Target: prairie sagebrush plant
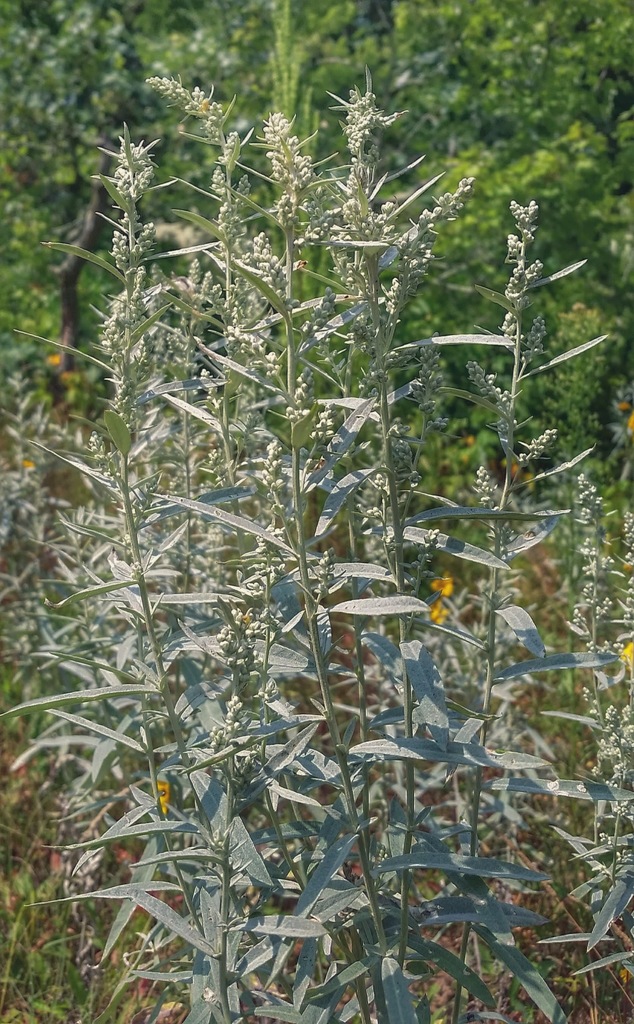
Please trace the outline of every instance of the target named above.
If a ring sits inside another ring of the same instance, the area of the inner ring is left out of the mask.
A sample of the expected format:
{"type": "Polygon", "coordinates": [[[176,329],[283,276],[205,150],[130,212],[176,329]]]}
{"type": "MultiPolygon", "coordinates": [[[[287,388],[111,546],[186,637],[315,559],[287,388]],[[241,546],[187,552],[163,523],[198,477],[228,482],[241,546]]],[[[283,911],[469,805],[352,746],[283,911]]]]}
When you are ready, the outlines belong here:
{"type": "Polygon", "coordinates": [[[495,997],[468,961],[471,936],[488,946],[554,1022],[564,1018],[541,975],[515,946],[511,928],[543,920],[511,902],[498,880],[517,889],[544,876],[508,860],[480,855],[478,829],[500,820],[501,798],[484,789],[484,770],[496,778],[493,789],[549,788],[546,779],[499,778],[506,771],[547,769],[544,758],[526,753],[514,729],[496,718],[498,686],[504,708],[513,705],[509,685],[534,670],[607,664],[608,652],[547,656],[533,620],[512,600],[510,561],[552,530],[560,514],[529,508],[514,467],[539,459],[555,438],[519,439],[518,408],[522,379],[542,368],[543,321],[524,322],[532,289],[549,281],[525,256],[535,230],[536,206],[513,207],[519,233],[508,241],[513,272],[505,295],[483,290],[507,311],[501,333],[410,339],[399,337],[400,316],[432,267],[436,236],[472,196],[470,178],[417,212],[435,178],[403,197],[380,198],[398,176],[381,173],[379,138],[396,117],[379,110],[368,78],[366,90],[337,101],[348,152],[347,166],[316,167],[286,116],[272,114],[253,144],[230,128],[231,109],[172,80],[151,80],[158,92],[200,126],[199,139],[218,153],[209,191],[196,191],[196,209],[176,212],[200,231],[201,242],[168,254],[180,261],[177,277],[156,269],[153,226],[140,218],[153,181],[152,148],[123,137],[116,172],[106,183],[118,211],[111,261],[102,261],[117,289],[105,319],[99,356],[113,381],[113,396],[81,469],[105,492],[104,516],[68,526],[93,542],[57,612],[80,616],[91,636],[55,655],[90,676],[88,687],[21,706],[45,708],[86,740],[87,757],[76,795],[75,815],[102,815],[106,830],[81,845],[80,863],[113,841],[144,843],[128,884],[99,889],[92,898],[124,900],[104,953],[111,953],[136,905],[149,914],[141,944],[127,959],[131,976],[190,989],[190,1024],[260,1016],[289,1021],[423,1022],[432,1018],[426,992],[439,971],[455,979],[454,1020],[461,1019],[463,991],[479,1006],[495,1007],[495,997]],[[439,354],[444,343],[492,345],[510,355],[509,390],[474,363],[468,368],[472,388],[458,394],[491,412],[507,463],[502,487],[478,473],[478,505],[465,507],[433,498],[434,483],[420,478],[421,452],[431,434],[443,429],[439,354]],[[456,557],[482,569],[481,623],[461,622],[438,562],[456,557]],[[442,928],[465,921],[460,956],[438,941],[442,928]],[[264,150],[269,173],[249,171],[248,144],[264,150]],[[510,647],[520,641],[535,657],[515,664],[510,647]],[[473,543],[477,525],[490,524],[491,543],[473,543]],[[504,752],[486,742],[504,734],[504,752]]]}

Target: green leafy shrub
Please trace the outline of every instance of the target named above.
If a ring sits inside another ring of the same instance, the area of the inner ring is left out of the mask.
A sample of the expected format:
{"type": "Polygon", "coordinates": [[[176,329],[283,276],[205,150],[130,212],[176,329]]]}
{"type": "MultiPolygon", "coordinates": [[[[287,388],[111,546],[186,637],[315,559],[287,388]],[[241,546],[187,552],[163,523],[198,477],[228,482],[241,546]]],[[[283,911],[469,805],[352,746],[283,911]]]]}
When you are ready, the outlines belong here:
{"type": "MultiPolygon", "coordinates": [[[[127,954],[128,976],[165,985],[155,1011],[174,985],[190,985],[190,1024],[261,1016],[288,1021],[430,1021],[429,993],[440,971],[454,979],[453,1022],[479,1019],[496,1000],[483,976],[469,964],[471,947],[486,948],[554,1023],[566,1019],[544,979],[514,942],[512,929],[544,922],[509,896],[544,877],[505,855],[504,830],[522,823],[508,793],[565,791],[574,783],[550,778],[547,745],[520,719],[515,687],[536,672],[577,668],[602,672],[617,657],[608,650],[548,654],[530,613],[517,603],[518,577],[512,562],[551,533],[565,512],[532,507],[526,472],[536,481],[573,467],[582,455],[540,471],[538,462],[556,446],[556,430],[532,438],[521,403],[524,381],[575,352],[543,360],[545,324],[528,314],[534,290],[575,270],[578,264],[547,277],[530,257],[538,206],[511,204],[517,233],[508,237],[509,281],[503,294],[479,288],[505,315],[498,333],[401,337],[401,314],[432,268],[436,236],[472,196],[471,178],[420,208],[438,178],[414,186],[405,199],[380,200],[379,137],[397,118],[378,109],[368,76],[366,90],[338,101],[349,164],[317,168],[285,116],[273,113],[256,139],[241,138],[214,97],[163,78],[151,84],[199,126],[198,137],[218,155],[209,189],[195,188],[195,208],[175,212],[200,232],[200,241],[166,255],[179,260],[175,275],[153,267],[155,226],[141,220],[142,199],[155,187],[151,145],[135,145],[125,131],[114,175],[104,181],[118,212],[110,261],[86,254],[108,274],[112,292],[97,358],[111,379],[114,393],[83,458],[60,452],[104,496],[102,505],[64,521],[75,541],[53,607],[68,626],[45,650],[50,662],[82,679],[82,688],[35,698],[13,711],[48,710],[56,721],[40,745],[79,744],[72,813],[82,819],[103,815],[104,833],[78,844],[78,870],[111,843],[129,842],[138,854],[130,882],[93,891],[90,898],[123,901],[103,954],[109,956],[136,907],[149,916],[139,947],[127,954]],[[485,410],[501,449],[501,479],[480,466],[473,486],[477,504],[458,505],[420,475],[426,444],[446,425],[439,402],[444,395],[485,410]],[[505,358],[504,379],[471,359],[464,389],[442,388],[440,353],[462,343],[505,358]],[[247,145],[265,150],[267,201],[253,193],[247,145]],[[439,941],[447,924],[462,928],[457,953],[439,941]],[[480,574],[467,595],[452,560],[480,574]],[[518,661],[517,643],[532,656],[518,661]]],[[[116,1013],[117,995],[99,1024],[116,1013]]]]}

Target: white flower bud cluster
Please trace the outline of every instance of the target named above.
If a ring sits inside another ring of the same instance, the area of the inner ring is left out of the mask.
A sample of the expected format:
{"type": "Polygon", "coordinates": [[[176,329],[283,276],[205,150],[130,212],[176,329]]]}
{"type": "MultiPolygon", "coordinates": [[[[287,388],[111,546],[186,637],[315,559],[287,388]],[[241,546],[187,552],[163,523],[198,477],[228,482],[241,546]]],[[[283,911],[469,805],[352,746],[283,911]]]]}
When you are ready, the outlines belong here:
{"type": "Polygon", "coordinates": [[[419,360],[420,364],[417,377],[412,381],[410,394],[412,398],[418,405],[422,412],[427,416],[433,415],[436,403],[435,395],[442,384],[443,379],[440,369],[440,354],[439,345],[432,344],[421,347],[419,351],[419,360]]]}
{"type": "Polygon", "coordinates": [[[477,470],[474,488],[475,492],[481,505],[486,508],[496,509],[495,501],[497,489],[495,482],[485,467],[481,466],[477,470]]]}
{"type": "Polygon", "coordinates": [[[537,459],[553,447],[557,440],[558,432],[556,429],[548,429],[542,434],[529,443],[524,445],[526,451],[518,455],[518,463],[525,466],[529,461],[537,459]]]}
{"type": "Polygon", "coordinates": [[[624,709],[611,705],[605,710],[604,721],[604,729],[598,742],[597,753],[601,778],[611,784],[621,787],[631,785],[634,780],[634,722],[630,708],[624,709]]]}
{"type": "Polygon", "coordinates": [[[533,357],[543,353],[543,341],[547,333],[544,318],[540,315],[536,316],[528,333],[522,340],[522,346],[525,363],[527,364],[531,361],[533,357]]]}
{"type": "Polygon", "coordinates": [[[253,239],[243,258],[243,262],[249,267],[283,298],[286,294],[286,272],[283,260],[273,253],[270,240],[263,231],[253,239]]]}
{"type": "Polygon", "coordinates": [[[630,634],[634,633],[634,569],[632,568],[634,565],[634,514],[627,510],[624,515],[624,535],[626,547],[625,562],[629,572],[624,604],[624,614],[623,619],[626,629],[629,630],[630,634]]]}
{"type": "Polygon", "coordinates": [[[221,104],[212,101],[213,88],[207,96],[199,87],[195,87],[191,92],[184,87],[181,82],[172,78],[158,77],[154,76],[147,79],[147,84],[152,88],[171,105],[179,108],[184,114],[193,116],[201,120],[204,135],[209,141],[217,143],[221,141],[224,116],[221,104]]]}
{"type": "Polygon", "coordinates": [[[522,237],[523,243],[529,243],[534,241],[535,233],[538,227],[536,223],[539,210],[537,203],[532,199],[527,207],[523,207],[513,200],[510,204],[510,210],[516,222],[517,229],[522,237]]]}
{"type": "Polygon", "coordinates": [[[377,107],[375,94],[369,89],[363,94],[356,88],[350,92],[348,102],[342,101],[342,106],[334,109],[346,110],[346,119],[343,129],[348,141],[348,147],[353,159],[353,164],[358,163],[365,166],[373,166],[378,158],[378,151],[375,140],[375,134],[385,129],[401,116],[399,112],[389,115],[377,107]]]}
{"type": "Polygon", "coordinates": [[[271,178],[281,186],[282,192],[274,207],[279,221],[284,229],[294,228],[299,222],[298,215],[305,192],[315,179],[312,158],[300,151],[307,141],[301,142],[297,136],[291,134],[293,123],[280,113],[273,113],[264,124],[263,133],[265,143],[269,148],[266,154],[271,163],[271,178]]]}
{"type": "Polygon", "coordinates": [[[486,374],[485,370],[475,361],[469,361],[467,364],[467,370],[469,378],[482,395],[495,403],[499,410],[503,413],[507,412],[511,406],[511,396],[509,392],[496,386],[496,373],[486,374]]]}

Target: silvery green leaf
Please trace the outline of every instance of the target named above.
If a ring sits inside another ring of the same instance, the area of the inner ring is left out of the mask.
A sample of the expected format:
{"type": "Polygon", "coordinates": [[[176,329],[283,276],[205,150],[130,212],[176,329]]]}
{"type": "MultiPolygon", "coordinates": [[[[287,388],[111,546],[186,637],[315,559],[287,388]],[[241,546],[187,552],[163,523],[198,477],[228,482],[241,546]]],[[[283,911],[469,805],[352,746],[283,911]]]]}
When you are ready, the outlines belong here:
{"type": "MultiPolygon", "coordinates": [[[[462,559],[498,569],[508,569],[508,565],[494,554],[462,540],[434,531],[435,537],[435,544],[437,548],[462,559]]],[[[429,543],[429,530],[412,527],[406,527],[403,532],[404,538],[406,540],[425,545],[429,543]]]]}
{"type": "Polygon", "coordinates": [[[603,728],[599,722],[595,719],[590,717],[562,711],[552,710],[547,710],[540,713],[545,716],[574,721],[594,729],[601,729],[603,728]]]}
{"type": "Polygon", "coordinates": [[[125,285],[125,277],[117,268],[102,257],[97,254],[75,245],[58,242],[43,242],[42,244],[51,249],[79,257],[97,266],[101,269],[105,270],[117,279],[121,285],[125,285]]]}
{"type": "Polygon", "coordinates": [[[499,942],[489,929],[476,925],[475,930],[494,954],[510,971],[512,976],[518,979],[526,992],[552,1024],[566,1024],[566,1017],[547,984],[538,971],[517,947],[510,947],[499,942]]]}
{"type": "Polygon", "coordinates": [[[441,763],[502,768],[533,768],[546,766],[547,762],[533,755],[511,752],[499,753],[486,749],[475,743],[461,744],[449,741],[445,751],[431,739],[409,738],[371,740],[354,746],[349,751],[349,761],[365,760],[382,761],[405,759],[424,760],[441,763]]]}
{"type": "Polygon", "coordinates": [[[425,868],[478,876],[482,878],[508,878],[523,881],[541,881],[549,877],[545,873],[533,871],[522,866],[494,858],[463,856],[449,852],[442,853],[423,848],[402,856],[388,858],[380,862],[373,870],[374,877],[385,872],[409,870],[413,868],[425,868]]]}
{"type": "Polygon", "coordinates": [[[506,778],[494,780],[486,784],[488,789],[554,796],[561,796],[588,801],[598,802],[603,801],[617,803],[634,801],[634,791],[622,789],[602,783],[588,780],[580,781],[559,779],[555,780],[547,780],[527,778],[506,778]]]}
{"type": "Polygon", "coordinates": [[[333,876],[340,868],[356,841],[356,834],[340,838],[329,848],[317,866],[310,875],[306,886],[296,906],[296,914],[301,915],[309,914],[317,901],[323,890],[333,876]]]}
{"type": "Polygon", "coordinates": [[[206,349],[201,345],[201,347],[210,358],[220,365],[257,384],[276,395],[284,395],[283,391],[264,377],[240,363],[220,353],[206,349]]]}
{"type": "Polygon", "coordinates": [[[119,497],[118,490],[114,485],[112,480],[101,473],[93,469],[78,458],[70,454],[63,454],[48,448],[35,440],[31,440],[30,444],[39,449],[72,467],[102,486],[107,489],[110,493],[119,497]]]}
{"type": "Polygon", "coordinates": [[[328,475],[344,453],[348,450],[372,412],[376,402],[376,398],[369,398],[361,401],[347,418],[328,444],[322,465],[309,476],[306,486],[306,492],[310,491],[322,481],[328,475]]]}
{"type": "Polygon", "coordinates": [[[522,552],[526,551],[546,538],[554,529],[557,525],[561,516],[568,513],[570,510],[563,510],[547,514],[549,517],[530,528],[522,534],[515,537],[505,545],[504,554],[504,558],[508,562],[522,552]]]}
{"type": "Polygon", "coordinates": [[[441,386],[438,390],[438,394],[461,399],[472,403],[490,412],[497,419],[500,414],[499,408],[492,402],[478,394],[461,389],[457,389],[452,387],[441,386]]]}
{"type": "Polygon", "coordinates": [[[351,600],[332,606],[331,611],[341,614],[349,614],[363,616],[394,616],[418,613],[429,614],[429,607],[425,602],[415,597],[398,596],[384,597],[351,600]]]}
{"type": "Polygon", "coordinates": [[[505,336],[482,334],[456,334],[447,336],[437,335],[399,346],[397,351],[412,349],[434,345],[485,345],[513,349],[513,342],[505,336]]]}
{"type": "Polygon", "coordinates": [[[387,1020],[381,1024],[419,1024],[407,983],[400,966],[394,958],[387,956],[382,959],[381,968],[381,977],[384,997],[388,1015],[387,1020]]]}
{"type": "Polygon", "coordinates": [[[366,480],[376,472],[375,468],[356,470],[347,474],[337,482],[326,498],[321,514],[315,529],[315,538],[323,534],[351,494],[366,480]]]}
{"type": "Polygon", "coordinates": [[[423,724],[428,727],[433,738],[443,751],[447,748],[449,725],[443,685],[440,674],[428,650],[417,639],[409,642],[401,642],[400,647],[406,667],[409,680],[418,702],[417,706],[414,710],[413,719],[418,724],[423,724]]]}
{"type": "Polygon", "coordinates": [[[233,926],[233,930],[251,932],[262,935],[277,936],[285,938],[307,938],[323,936],[326,932],[325,928],[318,922],[307,918],[294,916],[295,915],[274,915],[250,918],[233,926]]]}
{"type": "Polygon", "coordinates": [[[500,682],[518,678],[528,674],[543,671],[583,668],[587,669],[598,668],[618,660],[618,654],[588,653],[566,653],[549,655],[539,659],[532,659],[497,671],[493,682],[500,682]]]}
{"type": "Polygon", "coordinates": [[[124,580],[112,580],[78,591],[59,602],[52,602],[47,599],[46,602],[47,606],[57,610],[64,608],[74,603],[120,590],[127,589],[131,587],[130,579],[124,580]]]}
{"type": "Polygon", "coordinates": [[[463,962],[461,958],[439,943],[414,935],[410,935],[409,942],[410,947],[420,954],[422,958],[446,973],[453,978],[475,998],[481,1001],[488,1006],[495,1006],[496,1002],[488,988],[479,976],[463,962]]]}
{"type": "Polygon", "coordinates": [[[504,295],[484,286],[475,285],[475,289],[484,297],[506,309],[510,313],[515,314],[516,310],[515,304],[504,295]]]}
{"type": "Polygon", "coordinates": [[[314,937],[304,940],[298,957],[296,973],[293,988],[293,1004],[296,1009],[301,1009],[306,994],[310,986],[314,973],[318,950],[317,940],[314,937]]]}
{"type": "Polygon", "coordinates": [[[496,609],[496,614],[503,618],[515,634],[518,639],[528,650],[539,658],[543,658],[546,652],[544,644],[534,623],[529,613],[519,606],[513,605],[508,605],[502,608],[496,609]]]}
{"type": "Polygon", "coordinates": [[[378,960],[377,955],[369,955],[345,967],[326,982],[311,989],[307,995],[310,1000],[317,999],[341,992],[361,975],[368,973],[378,960]]]}
{"type": "Polygon", "coordinates": [[[325,924],[338,914],[348,910],[368,906],[368,899],[362,889],[340,877],[334,877],[329,883],[322,893],[314,907],[312,915],[315,919],[325,924]]]}
{"type": "Polygon", "coordinates": [[[0,713],[0,718],[13,716],[34,710],[45,710],[61,707],[68,704],[77,704],[111,699],[126,696],[136,696],[157,697],[157,691],[150,687],[140,684],[128,684],[130,685],[99,687],[57,695],[40,697],[30,700],[0,713]]]}
{"type": "Polygon", "coordinates": [[[523,375],[523,379],[536,375],[554,366],[564,362],[590,349],[603,342],[609,335],[603,335],[595,338],[585,343],[557,356],[545,363],[531,370],[523,375]]]}
{"type": "Polygon", "coordinates": [[[584,259],[566,267],[546,277],[540,278],[532,282],[528,286],[529,289],[534,289],[543,286],[567,276],[582,267],[587,263],[587,259],[584,259]]]}
{"type": "Polygon", "coordinates": [[[188,403],[174,395],[166,393],[162,395],[162,400],[177,409],[203,422],[217,433],[222,433],[222,426],[218,420],[205,409],[193,403],[188,403]]]}
{"type": "Polygon", "coordinates": [[[129,428],[121,416],[112,409],[109,409],[104,412],[104,422],[109,435],[115,446],[122,455],[127,456],[131,450],[132,442],[129,428]]]}
{"type": "Polygon", "coordinates": [[[280,538],[266,530],[251,520],[235,515],[202,502],[176,496],[164,495],[157,495],[158,499],[165,502],[164,508],[174,504],[202,514],[204,518],[208,518],[230,528],[234,532],[251,534],[256,536],[289,554],[293,554],[292,549],[280,538]]]}
{"type": "MultiPolygon", "coordinates": [[[[251,496],[255,493],[256,488],[237,486],[221,488],[201,494],[196,500],[206,505],[210,505],[230,503],[251,496]]],[[[152,525],[166,518],[182,512],[182,507],[178,504],[157,509],[153,507],[147,513],[142,528],[152,525]]]]}
{"type": "Polygon", "coordinates": [[[569,510],[522,512],[511,510],[499,510],[479,508],[468,506],[459,506],[453,505],[434,508],[416,514],[405,521],[405,525],[409,526],[426,521],[432,521],[452,518],[484,520],[501,519],[506,522],[519,521],[532,521],[545,518],[556,517],[566,514],[569,510]]]}
{"type": "Polygon", "coordinates": [[[288,1004],[280,1003],[268,1003],[258,1006],[254,1010],[254,1015],[288,1022],[288,1024],[303,1024],[303,1014],[288,1004]]]}
{"type": "Polygon", "coordinates": [[[582,968],[572,972],[572,976],[578,976],[618,963],[623,963],[629,960],[629,966],[634,967],[633,955],[631,950],[625,950],[608,955],[597,960],[592,961],[582,968]]]}
{"type": "Polygon", "coordinates": [[[51,709],[50,713],[59,718],[69,722],[81,728],[110,739],[116,743],[120,743],[140,753],[145,753],[145,750],[139,742],[126,734],[109,728],[96,721],[92,721],[86,718],[55,709],[51,709]]]}
{"type": "Polygon", "coordinates": [[[577,465],[595,450],[596,444],[587,449],[572,459],[564,463],[558,465],[548,470],[539,473],[531,478],[530,483],[533,484],[538,481],[567,471],[577,465]]]}
{"type": "Polygon", "coordinates": [[[342,327],[351,322],[362,312],[367,308],[367,302],[361,302],[345,310],[341,313],[332,318],[322,327],[318,329],[311,335],[300,345],[299,352],[300,356],[304,355],[316,344],[337,331],[342,327]]]}
{"type": "Polygon", "coordinates": [[[169,381],[159,385],[156,385],[144,392],[137,400],[137,406],[146,404],[155,398],[178,391],[192,391],[196,392],[207,391],[213,388],[218,387],[226,383],[224,378],[195,377],[189,379],[177,381],[169,381]]]}

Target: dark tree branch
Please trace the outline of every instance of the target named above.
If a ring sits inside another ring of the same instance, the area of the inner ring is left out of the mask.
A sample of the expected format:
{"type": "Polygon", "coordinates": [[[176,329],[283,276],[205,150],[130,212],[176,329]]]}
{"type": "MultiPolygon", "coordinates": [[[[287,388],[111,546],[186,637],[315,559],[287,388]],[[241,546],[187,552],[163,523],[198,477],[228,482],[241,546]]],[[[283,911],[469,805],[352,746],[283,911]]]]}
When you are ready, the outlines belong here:
{"type": "MultiPolygon", "coordinates": [[[[61,314],[61,328],[60,341],[66,347],[59,370],[64,371],[72,369],[73,363],[72,351],[77,346],[79,331],[79,316],[78,283],[85,261],[80,257],[73,254],[68,254],[58,269],[60,284],[61,314]]],[[[96,249],[104,223],[102,215],[106,211],[108,193],[99,179],[95,178],[92,184],[91,198],[78,236],[73,243],[84,249],[92,252],[96,249]]],[[[111,158],[108,154],[102,152],[98,170],[100,174],[106,174],[109,170],[111,158]]],[[[105,147],[107,140],[101,139],[100,144],[105,147]]]]}

